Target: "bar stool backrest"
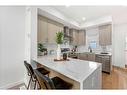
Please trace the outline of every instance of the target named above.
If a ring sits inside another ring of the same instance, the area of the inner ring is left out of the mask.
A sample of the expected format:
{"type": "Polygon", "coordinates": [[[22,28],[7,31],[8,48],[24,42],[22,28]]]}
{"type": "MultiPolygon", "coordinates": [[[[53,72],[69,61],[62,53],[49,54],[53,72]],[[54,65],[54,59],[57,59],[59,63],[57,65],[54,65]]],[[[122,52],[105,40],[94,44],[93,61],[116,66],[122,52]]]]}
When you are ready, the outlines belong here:
{"type": "Polygon", "coordinates": [[[36,70],[34,70],[36,76],[41,87],[41,89],[55,89],[54,83],[53,82],[49,77],[45,76],[38,71],[36,70]]]}
{"type": "Polygon", "coordinates": [[[24,64],[27,69],[28,73],[28,75],[29,73],[31,77],[34,73],[32,66],[28,63],[26,62],[28,61],[24,61],[24,64]]]}

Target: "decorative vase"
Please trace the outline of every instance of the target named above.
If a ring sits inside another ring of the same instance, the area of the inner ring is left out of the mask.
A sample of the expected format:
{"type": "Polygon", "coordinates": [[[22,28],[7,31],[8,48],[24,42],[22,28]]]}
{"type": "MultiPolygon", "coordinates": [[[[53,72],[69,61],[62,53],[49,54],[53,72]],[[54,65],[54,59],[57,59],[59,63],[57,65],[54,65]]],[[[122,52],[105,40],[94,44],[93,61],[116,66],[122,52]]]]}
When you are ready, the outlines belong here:
{"type": "Polygon", "coordinates": [[[63,60],[67,60],[67,53],[63,53],[63,60]]]}
{"type": "Polygon", "coordinates": [[[61,48],[60,44],[58,44],[57,51],[57,60],[60,60],[61,58],[61,48]]]}

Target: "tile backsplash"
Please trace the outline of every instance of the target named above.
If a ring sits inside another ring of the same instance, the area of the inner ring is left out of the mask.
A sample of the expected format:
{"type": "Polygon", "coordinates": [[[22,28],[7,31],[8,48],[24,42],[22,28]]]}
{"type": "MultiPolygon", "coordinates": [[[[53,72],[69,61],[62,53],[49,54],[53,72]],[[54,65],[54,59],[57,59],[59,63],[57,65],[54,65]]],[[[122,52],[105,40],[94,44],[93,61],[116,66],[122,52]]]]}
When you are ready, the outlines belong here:
{"type": "MultiPolygon", "coordinates": [[[[47,47],[48,53],[48,54],[53,53],[51,54],[56,54],[57,46],[57,44],[45,44],[46,49],[47,47]]],[[[77,48],[78,52],[88,52],[88,46],[82,45],[83,46],[78,46],[78,50],[77,48]]],[[[93,52],[103,52],[103,50],[101,46],[99,46],[95,49],[93,49],[93,52]]],[[[61,45],[61,48],[70,48],[70,50],[74,47],[71,45],[63,45],[65,44],[61,45]]],[[[110,46],[106,46],[106,50],[107,52],[111,52],[112,51],[111,46],[110,44],[110,46]]]]}
{"type": "MultiPolygon", "coordinates": [[[[52,53],[51,52],[56,54],[57,46],[57,44],[44,44],[44,45],[47,49],[48,50],[48,54],[52,53]]],[[[68,44],[66,44],[66,45],[62,44],[61,47],[62,48],[70,48],[71,50],[72,46],[68,44]]]]}
{"type": "MultiPolygon", "coordinates": [[[[78,52],[88,52],[88,46],[83,45],[85,46],[81,45],[83,46],[78,46],[78,52]]],[[[95,49],[92,49],[94,53],[95,52],[103,52],[103,50],[101,46],[99,46],[95,49]]],[[[112,50],[112,46],[110,45],[111,46],[106,46],[106,50],[107,52],[111,52],[112,50]]]]}

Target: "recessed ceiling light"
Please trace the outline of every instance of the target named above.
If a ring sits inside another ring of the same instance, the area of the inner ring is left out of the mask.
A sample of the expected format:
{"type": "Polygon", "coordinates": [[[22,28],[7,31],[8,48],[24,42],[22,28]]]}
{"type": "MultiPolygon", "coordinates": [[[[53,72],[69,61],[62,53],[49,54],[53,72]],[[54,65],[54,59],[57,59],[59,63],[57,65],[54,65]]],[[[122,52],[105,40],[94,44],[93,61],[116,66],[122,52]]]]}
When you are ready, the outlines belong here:
{"type": "Polygon", "coordinates": [[[71,6],[68,4],[64,6],[67,8],[71,6]]]}
{"type": "Polygon", "coordinates": [[[82,20],[85,21],[87,19],[84,17],[82,17],[82,20]]]}

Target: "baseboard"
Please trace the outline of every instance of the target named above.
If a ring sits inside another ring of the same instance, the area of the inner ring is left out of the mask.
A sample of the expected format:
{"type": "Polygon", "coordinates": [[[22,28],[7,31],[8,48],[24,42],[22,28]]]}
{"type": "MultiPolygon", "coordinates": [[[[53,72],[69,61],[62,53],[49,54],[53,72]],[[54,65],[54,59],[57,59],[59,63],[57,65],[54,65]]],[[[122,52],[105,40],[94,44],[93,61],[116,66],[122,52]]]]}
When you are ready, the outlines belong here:
{"type": "Polygon", "coordinates": [[[127,72],[127,68],[125,68],[117,66],[112,66],[114,67],[125,72],[127,72]]]}
{"type": "Polygon", "coordinates": [[[25,82],[23,81],[25,80],[21,80],[19,81],[5,85],[5,86],[0,87],[0,89],[6,89],[11,88],[17,85],[19,85],[25,82]]]}
{"type": "Polygon", "coordinates": [[[125,67],[115,65],[111,65],[114,67],[121,68],[121,69],[125,69],[125,67]]]}

